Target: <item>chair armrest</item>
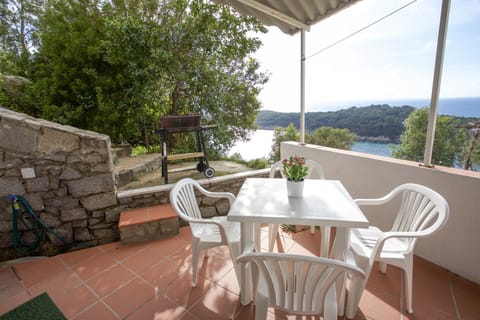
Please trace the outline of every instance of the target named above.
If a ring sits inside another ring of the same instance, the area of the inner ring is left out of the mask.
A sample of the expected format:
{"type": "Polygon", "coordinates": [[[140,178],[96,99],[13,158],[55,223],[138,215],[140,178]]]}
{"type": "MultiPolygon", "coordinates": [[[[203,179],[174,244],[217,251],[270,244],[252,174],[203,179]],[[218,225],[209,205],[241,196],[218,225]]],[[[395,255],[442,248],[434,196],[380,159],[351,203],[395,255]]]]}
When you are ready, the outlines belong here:
{"type": "Polygon", "coordinates": [[[386,195],[382,197],[378,198],[368,198],[370,199],[364,198],[354,199],[355,203],[360,206],[365,205],[380,205],[388,202],[393,199],[396,195],[402,191],[398,188],[396,188],[390,192],[386,195]]]}
{"type": "Polygon", "coordinates": [[[229,200],[230,205],[232,205],[235,199],[235,197],[232,193],[226,192],[212,192],[202,188],[197,189],[204,195],[208,197],[215,198],[225,198],[229,200]]]}

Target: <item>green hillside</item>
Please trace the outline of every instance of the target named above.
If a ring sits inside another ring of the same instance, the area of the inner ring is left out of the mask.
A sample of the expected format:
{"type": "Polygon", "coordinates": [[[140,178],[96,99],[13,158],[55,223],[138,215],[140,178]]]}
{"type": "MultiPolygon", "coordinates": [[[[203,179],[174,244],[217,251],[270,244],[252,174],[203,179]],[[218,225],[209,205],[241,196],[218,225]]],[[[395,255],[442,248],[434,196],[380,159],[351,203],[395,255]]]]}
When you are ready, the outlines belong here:
{"type": "MultiPolygon", "coordinates": [[[[309,112],[305,114],[306,132],[312,132],[319,127],[328,126],[336,128],[346,128],[358,135],[358,140],[382,140],[386,142],[397,142],[404,129],[403,122],[415,108],[408,106],[393,107],[388,105],[372,105],[364,107],[353,107],[336,111],[324,112],[309,112]]],[[[299,112],[285,113],[270,111],[261,111],[256,118],[256,125],[261,129],[273,130],[276,127],[286,127],[292,122],[298,130],[299,126],[299,112]]],[[[462,124],[470,122],[475,118],[459,118],[462,124]]]]}

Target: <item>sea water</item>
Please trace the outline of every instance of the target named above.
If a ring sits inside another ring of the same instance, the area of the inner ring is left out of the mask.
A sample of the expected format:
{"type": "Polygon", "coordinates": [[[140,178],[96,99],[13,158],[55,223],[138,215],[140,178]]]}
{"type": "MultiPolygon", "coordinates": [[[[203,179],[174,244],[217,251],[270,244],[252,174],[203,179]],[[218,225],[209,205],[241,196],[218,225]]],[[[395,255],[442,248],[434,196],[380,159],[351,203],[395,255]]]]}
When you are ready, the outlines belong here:
{"type": "MultiPolygon", "coordinates": [[[[237,142],[226,155],[231,156],[236,153],[240,154],[243,159],[248,161],[259,158],[267,158],[272,149],[274,130],[257,130],[251,134],[250,141],[242,142],[237,142]]],[[[391,157],[391,152],[392,144],[387,144],[367,142],[355,142],[352,147],[352,150],[360,152],[391,157]]]]}

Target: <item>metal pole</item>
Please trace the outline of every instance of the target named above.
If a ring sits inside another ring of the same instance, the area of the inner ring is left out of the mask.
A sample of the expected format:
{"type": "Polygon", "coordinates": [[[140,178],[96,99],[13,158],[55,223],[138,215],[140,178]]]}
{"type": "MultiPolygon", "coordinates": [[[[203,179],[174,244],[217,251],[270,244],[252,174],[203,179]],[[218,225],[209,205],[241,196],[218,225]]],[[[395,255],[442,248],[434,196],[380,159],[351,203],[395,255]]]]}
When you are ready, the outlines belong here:
{"type": "Polygon", "coordinates": [[[301,30],[301,87],[300,108],[301,108],[300,113],[300,133],[301,135],[300,140],[300,144],[305,144],[305,30],[301,30]]]}
{"type": "Polygon", "coordinates": [[[444,53],[450,7],[450,0],[443,0],[442,5],[440,22],[438,35],[436,57],[434,75],[432,87],[431,99],[429,116],[427,134],[424,155],[424,159],[421,165],[427,167],[433,167],[431,161],[434,141],[439,95],[443,64],[444,53]]]}

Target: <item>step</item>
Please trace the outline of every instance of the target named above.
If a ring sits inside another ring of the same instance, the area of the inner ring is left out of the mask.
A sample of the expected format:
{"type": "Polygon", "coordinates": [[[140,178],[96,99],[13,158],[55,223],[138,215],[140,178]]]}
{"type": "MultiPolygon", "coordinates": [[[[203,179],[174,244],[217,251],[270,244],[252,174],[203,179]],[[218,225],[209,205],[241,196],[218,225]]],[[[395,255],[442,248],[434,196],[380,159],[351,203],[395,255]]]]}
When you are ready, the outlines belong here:
{"type": "Polygon", "coordinates": [[[114,163],[116,163],[117,162],[119,158],[128,157],[129,157],[132,152],[132,146],[128,144],[120,144],[118,145],[112,145],[111,148],[112,158],[114,163]]]}
{"type": "Polygon", "coordinates": [[[153,240],[156,240],[168,237],[173,236],[179,233],[179,221],[178,216],[173,208],[170,204],[163,204],[161,205],[125,210],[120,213],[119,226],[120,236],[122,244],[130,244],[153,240]]]}
{"type": "Polygon", "coordinates": [[[114,174],[117,182],[117,186],[120,187],[125,185],[135,180],[144,175],[152,172],[158,169],[161,173],[162,159],[162,155],[159,153],[155,153],[153,154],[149,154],[132,157],[122,157],[118,159],[114,166],[114,174]]]}

